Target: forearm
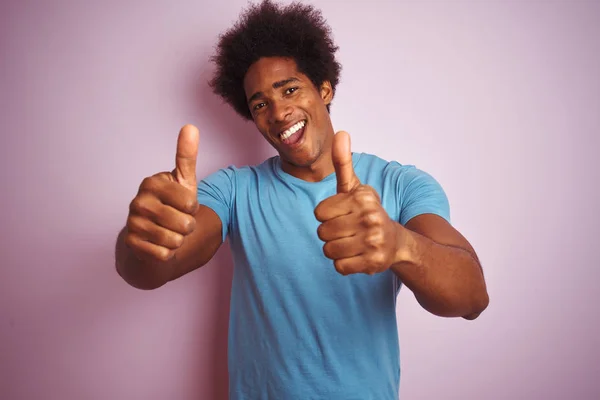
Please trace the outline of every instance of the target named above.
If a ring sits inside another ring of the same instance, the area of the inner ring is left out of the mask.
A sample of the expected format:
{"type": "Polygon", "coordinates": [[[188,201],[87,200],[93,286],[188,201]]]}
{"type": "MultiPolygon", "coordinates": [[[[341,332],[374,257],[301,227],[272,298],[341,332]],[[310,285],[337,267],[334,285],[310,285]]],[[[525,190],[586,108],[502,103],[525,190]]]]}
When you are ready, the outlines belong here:
{"type": "Polygon", "coordinates": [[[172,269],[167,266],[167,262],[163,263],[156,262],[152,263],[147,261],[140,260],[126,244],[124,240],[126,227],[119,234],[117,239],[115,251],[115,265],[118,273],[128,284],[139,289],[148,290],[154,289],[164,285],[171,279],[172,269]]]}
{"type": "Polygon", "coordinates": [[[400,226],[403,235],[397,235],[402,242],[398,247],[397,261],[390,267],[399,278],[415,295],[420,304],[427,310],[436,315],[448,317],[463,317],[467,319],[473,319],[486,308],[489,301],[481,267],[476,257],[464,249],[456,247],[439,244],[424,236],[400,226]]]}

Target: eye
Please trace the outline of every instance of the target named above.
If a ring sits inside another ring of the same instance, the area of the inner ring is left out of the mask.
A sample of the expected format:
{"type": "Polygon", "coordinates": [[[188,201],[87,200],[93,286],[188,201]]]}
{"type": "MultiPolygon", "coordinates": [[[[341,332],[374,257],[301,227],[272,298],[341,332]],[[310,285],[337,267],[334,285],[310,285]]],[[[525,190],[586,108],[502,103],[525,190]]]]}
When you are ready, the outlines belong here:
{"type": "Polygon", "coordinates": [[[298,87],[292,87],[288,88],[285,92],[285,94],[291,94],[298,90],[298,87]]]}
{"type": "Polygon", "coordinates": [[[262,103],[258,103],[253,106],[253,110],[256,111],[257,111],[266,105],[264,102],[260,102],[262,103]]]}

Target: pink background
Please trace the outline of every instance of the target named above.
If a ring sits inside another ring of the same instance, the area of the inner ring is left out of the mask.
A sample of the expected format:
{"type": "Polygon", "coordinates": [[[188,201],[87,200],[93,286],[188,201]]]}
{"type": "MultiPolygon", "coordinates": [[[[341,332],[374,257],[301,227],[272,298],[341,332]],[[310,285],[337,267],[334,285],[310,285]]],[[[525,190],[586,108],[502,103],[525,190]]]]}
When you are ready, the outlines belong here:
{"type": "MultiPolygon", "coordinates": [[[[454,225],[471,240],[483,263],[491,297],[489,309],[476,321],[436,318],[420,308],[408,290],[400,291],[398,310],[402,368],[401,399],[600,399],[600,313],[597,306],[600,262],[595,242],[600,235],[598,214],[600,171],[594,159],[600,149],[600,1],[449,1],[380,2],[316,1],[333,27],[344,69],[332,114],[335,128],[351,132],[354,150],[369,152],[428,170],[442,183],[450,199],[454,225]]],[[[208,266],[153,292],[138,291],[126,285],[114,271],[113,248],[116,234],[125,222],[129,203],[143,177],[173,167],[176,135],[184,123],[196,123],[202,132],[198,173],[200,177],[229,164],[256,163],[273,154],[252,125],[242,122],[206,88],[213,68],[206,62],[219,33],[233,22],[246,1],[138,1],[123,2],[3,1],[0,11],[1,206],[0,211],[0,399],[226,399],[226,338],[231,258],[225,246],[208,266]]]]}

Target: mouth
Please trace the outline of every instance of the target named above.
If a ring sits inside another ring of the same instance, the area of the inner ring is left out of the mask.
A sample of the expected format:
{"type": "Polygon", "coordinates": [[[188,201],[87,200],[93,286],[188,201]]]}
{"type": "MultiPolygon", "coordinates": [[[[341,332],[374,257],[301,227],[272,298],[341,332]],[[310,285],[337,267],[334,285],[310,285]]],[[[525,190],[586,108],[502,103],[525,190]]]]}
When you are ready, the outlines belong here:
{"type": "Polygon", "coordinates": [[[306,120],[303,120],[296,123],[290,127],[280,133],[279,132],[279,137],[282,142],[286,145],[290,146],[298,144],[304,135],[306,124],[306,120]]]}

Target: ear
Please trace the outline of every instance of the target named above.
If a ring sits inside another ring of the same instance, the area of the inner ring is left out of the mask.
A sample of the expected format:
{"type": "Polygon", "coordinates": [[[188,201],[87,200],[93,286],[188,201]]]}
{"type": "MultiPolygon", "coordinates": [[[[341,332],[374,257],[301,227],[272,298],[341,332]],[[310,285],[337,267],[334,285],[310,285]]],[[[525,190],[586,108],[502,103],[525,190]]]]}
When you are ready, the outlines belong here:
{"type": "Polygon", "coordinates": [[[329,81],[325,81],[321,84],[320,93],[320,94],[325,104],[325,105],[329,105],[331,102],[333,98],[333,89],[330,82],[329,81]]]}

